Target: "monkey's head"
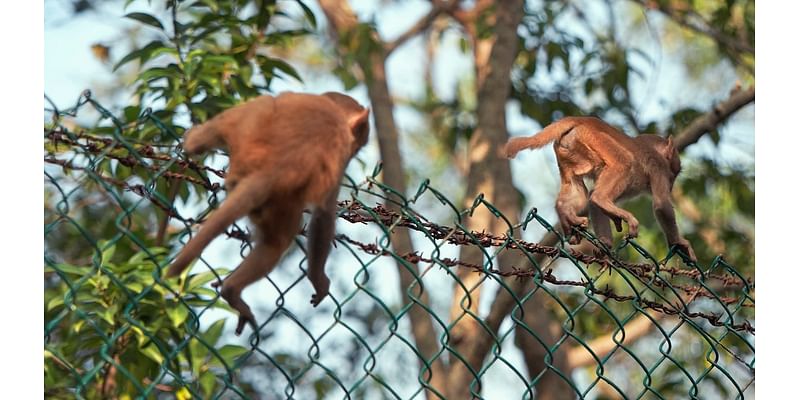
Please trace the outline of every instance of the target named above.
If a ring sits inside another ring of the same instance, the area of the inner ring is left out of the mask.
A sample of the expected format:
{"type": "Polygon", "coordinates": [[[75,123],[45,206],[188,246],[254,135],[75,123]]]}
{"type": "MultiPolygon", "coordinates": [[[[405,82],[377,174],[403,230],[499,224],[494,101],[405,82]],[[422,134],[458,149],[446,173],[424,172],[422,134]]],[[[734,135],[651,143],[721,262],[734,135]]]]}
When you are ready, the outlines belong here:
{"type": "Polygon", "coordinates": [[[331,100],[343,111],[347,118],[348,124],[354,139],[352,149],[353,156],[362,147],[367,143],[369,134],[369,118],[370,110],[362,106],[352,98],[346,95],[334,92],[327,92],[322,95],[331,100]]]}

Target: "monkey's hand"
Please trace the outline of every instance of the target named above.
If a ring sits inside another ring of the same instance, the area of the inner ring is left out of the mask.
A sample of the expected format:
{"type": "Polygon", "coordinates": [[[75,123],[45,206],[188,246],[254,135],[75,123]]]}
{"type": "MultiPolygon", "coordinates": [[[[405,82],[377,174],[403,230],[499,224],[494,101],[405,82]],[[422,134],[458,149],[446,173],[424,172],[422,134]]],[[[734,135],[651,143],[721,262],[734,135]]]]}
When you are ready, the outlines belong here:
{"type": "Polygon", "coordinates": [[[698,261],[697,260],[696,256],[690,243],[686,239],[681,237],[676,242],[671,244],[671,246],[675,246],[689,257],[690,261],[694,262],[698,261]]]}
{"type": "Polygon", "coordinates": [[[635,218],[631,218],[626,221],[628,225],[628,232],[627,237],[630,238],[634,238],[638,237],[638,220],[635,218]]]}
{"type": "Polygon", "coordinates": [[[567,220],[570,227],[569,231],[566,233],[570,236],[568,242],[572,245],[576,245],[580,243],[582,239],[580,233],[576,228],[584,230],[588,227],[589,223],[589,219],[586,217],[567,217],[567,220]]]}
{"type": "Polygon", "coordinates": [[[330,280],[325,274],[321,274],[320,276],[312,278],[311,281],[316,293],[312,295],[310,303],[315,307],[317,307],[323,299],[327,296],[329,292],[330,280]]]}
{"type": "Polygon", "coordinates": [[[220,294],[229,304],[234,309],[239,312],[239,317],[235,333],[238,337],[243,331],[245,324],[249,323],[255,332],[258,330],[257,324],[249,306],[242,300],[240,291],[237,291],[230,287],[225,287],[223,282],[216,282],[212,283],[212,287],[218,288],[217,287],[222,286],[220,294]]]}

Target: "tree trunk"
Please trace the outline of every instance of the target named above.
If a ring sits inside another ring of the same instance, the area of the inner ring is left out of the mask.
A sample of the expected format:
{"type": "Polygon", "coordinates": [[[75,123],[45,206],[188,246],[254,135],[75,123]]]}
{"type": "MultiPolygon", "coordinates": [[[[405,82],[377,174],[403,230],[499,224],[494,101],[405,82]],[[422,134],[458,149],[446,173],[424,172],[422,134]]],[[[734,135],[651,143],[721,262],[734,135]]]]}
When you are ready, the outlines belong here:
{"type": "MultiPolygon", "coordinates": [[[[367,88],[372,107],[381,158],[383,162],[383,182],[401,194],[406,194],[406,185],[403,162],[399,149],[399,138],[393,114],[394,105],[389,91],[385,71],[386,55],[385,46],[375,51],[365,60],[358,60],[361,70],[365,72],[367,88]]],[[[432,320],[423,307],[415,303],[408,311],[413,336],[418,350],[425,360],[418,360],[421,373],[420,380],[430,384],[425,397],[430,398],[437,393],[444,393],[445,368],[441,358],[437,357],[439,348],[432,320]],[[426,362],[430,365],[430,370],[425,366],[426,362]]],[[[328,20],[334,33],[339,36],[356,28],[358,21],[346,0],[321,0],[320,5],[328,20]]],[[[420,280],[417,266],[396,260],[399,277],[399,291],[403,293],[420,280]]],[[[393,230],[390,237],[393,250],[396,254],[405,255],[414,251],[410,235],[407,229],[398,228],[393,230]]],[[[416,301],[427,307],[430,303],[427,292],[422,291],[423,285],[417,284],[416,301]]],[[[401,208],[389,202],[386,208],[399,212],[401,208]]],[[[402,296],[405,306],[410,302],[407,296],[402,296]]],[[[373,31],[375,41],[382,43],[373,31]]],[[[387,193],[391,198],[393,194],[387,193]]]]}
{"type": "MultiPolygon", "coordinates": [[[[509,161],[500,156],[500,151],[508,139],[505,117],[505,108],[510,92],[510,72],[517,53],[517,28],[523,14],[523,2],[519,0],[500,0],[494,3],[494,34],[487,38],[476,38],[475,49],[475,60],[478,91],[478,123],[469,143],[469,171],[466,196],[467,207],[471,206],[474,198],[481,195],[507,217],[517,215],[520,208],[516,191],[512,184],[509,161]]],[[[461,286],[457,283],[451,305],[451,317],[456,321],[451,331],[453,359],[448,378],[448,398],[465,399],[480,391],[480,370],[486,355],[494,343],[492,337],[514,303],[508,293],[502,288],[491,308],[496,319],[485,321],[491,333],[478,323],[479,286],[485,278],[478,274],[460,271],[461,286]]],[[[475,231],[505,232],[510,229],[503,219],[497,218],[486,205],[479,205],[465,222],[468,229],[475,231]]],[[[468,263],[483,264],[484,255],[481,249],[471,246],[462,247],[460,259],[468,263]]],[[[527,262],[526,258],[508,251],[499,255],[501,266],[506,266],[515,261],[519,267],[527,262]]],[[[513,285],[516,280],[508,280],[507,284],[513,285]]]]}

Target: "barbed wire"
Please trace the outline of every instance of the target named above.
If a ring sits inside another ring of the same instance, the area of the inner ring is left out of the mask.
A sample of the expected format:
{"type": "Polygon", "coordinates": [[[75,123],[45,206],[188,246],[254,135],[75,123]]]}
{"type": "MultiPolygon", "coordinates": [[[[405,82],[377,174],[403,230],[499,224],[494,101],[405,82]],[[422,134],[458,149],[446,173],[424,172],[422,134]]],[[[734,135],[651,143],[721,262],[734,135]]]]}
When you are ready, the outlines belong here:
{"type": "MultiPolygon", "coordinates": [[[[533,208],[515,224],[481,195],[466,207],[457,207],[425,179],[411,196],[380,183],[380,164],[359,183],[346,175],[342,189],[352,196],[338,204],[338,218],[352,225],[335,236],[334,246],[346,248],[362,267],[393,265],[377,258],[403,263],[421,286],[423,276],[431,271],[445,271],[450,283],[464,286],[463,276],[478,277],[476,286],[492,279],[500,285],[497,292],[514,296],[517,307],[545,307],[554,324],[561,324],[561,338],[550,344],[537,334],[536,327],[517,318],[517,311],[508,310],[513,327],[493,339],[498,348],[510,332],[534,339],[548,355],[588,351],[599,376],[580,396],[586,395],[599,380],[614,385],[603,370],[612,365],[611,357],[622,352],[639,364],[647,378],[642,390],[663,398],[668,394],[649,382],[680,378],[693,398],[704,379],[719,384],[711,373],[718,371],[741,399],[754,380],[755,360],[753,316],[755,283],[719,256],[704,267],[687,261],[686,256],[671,249],[663,260],[657,260],[635,241],[624,239],[613,250],[606,247],[588,230],[579,231],[586,243],[574,248],[533,208]],[[463,222],[482,206],[506,223],[506,232],[470,231],[463,222]],[[400,228],[428,241],[403,254],[393,247],[389,236],[400,228]],[[452,220],[441,220],[435,208],[415,209],[422,196],[432,196],[452,212],[452,220]],[[443,256],[442,252],[470,247],[481,249],[483,260],[443,256]],[[671,352],[675,342],[706,347],[706,357],[671,352]],[[547,231],[540,243],[520,238],[534,221],[547,231]],[[632,347],[650,331],[661,344],[656,348],[632,347]],[[545,294],[534,305],[529,301],[536,292],[545,294]],[[591,310],[587,318],[576,319],[581,310],[591,310]],[[671,376],[664,366],[675,368],[680,377],[671,376]],[[639,331],[639,321],[650,325],[639,331]]],[[[143,324],[131,313],[174,298],[180,303],[165,308],[172,318],[186,313],[192,321],[178,324],[152,356],[169,361],[169,367],[158,360],[162,375],[139,373],[125,376],[145,398],[153,390],[168,392],[196,385],[172,349],[187,348],[198,340],[215,355],[211,359],[226,367],[214,373],[223,393],[230,389],[247,398],[235,374],[258,354],[284,376],[292,392],[303,376],[291,373],[293,366],[275,357],[281,349],[259,349],[257,339],[235,359],[221,356],[229,344],[207,342],[195,325],[208,307],[225,307],[218,292],[205,286],[212,280],[225,277],[218,268],[192,275],[178,284],[195,286],[190,293],[174,292],[158,272],[170,253],[162,244],[191,232],[219,203],[227,168],[212,168],[199,158],[189,158],[180,150],[180,128],[166,124],[147,109],[128,122],[122,121],[85,94],[73,110],[52,110],[52,123],[45,123],[45,179],[47,194],[45,205],[45,238],[54,254],[44,253],[50,283],[64,286],[65,292],[47,302],[64,308],[49,309],[45,323],[46,363],[65,374],[68,390],[85,394],[98,371],[126,371],[127,364],[117,359],[122,342],[135,328],[156,345],[162,340],[158,325],[143,324]],[[81,302],[95,297],[95,275],[126,294],[119,324],[110,326],[81,302]],[[84,323],[103,343],[94,368],[82,361],[80,353],[62,353],[58,333],[84,323]],[[112,125],[86,129],[60,118],[73,115],[83,104],[91,104],[112,125]],[[184,201],[192,197],[192,190],[207,201],[203,211],[184,218],[176,207],[178,193],[184,201]],[[95,211],[105,212],[108,205],[115,210],[116,221],[95,231],[87,224],[95,211]],[[66,225],[86,247],[72,250],[58,247],[73,241],[59,237],[66,225]],[[127,270],[118,270],[113,261],[106,263],[105,251],[115,251],[127,270]],[[151,235],[150,221],[157,221],[157,231],[151,242],[141,235],[151,235]],[[147,210],[136,210],[141,204],[163,212],[154,216],[147,210]],[[136,230],[131,229],[129,217],[139,211],[136,230]],[[180,234],[169,226],[169,221],[180,221],[180,234]],[[129,289],[125,283],[136,275],[138,280],[129,289]],[[167,295],[153,293],[167,288],[167,295]]],[[[363,290],[387,310],[391,323],[389,338],[398,337],[395,328],[417,307],[442,322],[431,301],[419,301],[409,292],[399,313],[388,311],[379,294],[360,284],[336,303],[331,328],[352,328],[338,313],[356,304],[349,302],[363,290]]],[[[285,315],[307,333],[317,353],[319,337],[309,332],[309,326],[293,317],[280,300],[273,315],[259,329],[258,338],[279,322],[274,317],[285,315]]],[[[225,234],[239,242],[243,256],[252,243],[249,230],[234,224],[225,234]]],[[[340,382],[341,375],[331,372],[331,364],[309,357],[303,370],[321,366],[327,378],[340,382]]],[[[525,380],[523,370],[497,352],[486,365],[499,361],[511,367],[532,388],[539,379],[525,380]]],[[[450,325],[442,325],[443,339],[452,335],[460,317],[450,317],[450,325]]],[[[223,165],[227,154],[219,151],[213,165],[223,165]]],[[[463,310],[482,324],[494,315],[485,317],[463,310]]],[[[548,370],[560,374],[558,367],[544,356],[548,370]]],[[[463,357],[441,342],[452,359],[463,357]]],[[[373,357],[383,347],[364,347],[373,357]]],[[[414,344],[409,345],[425,365],[432,361],[421,358],[414,344]]],[[[360,344],[370,339],[353,331],[360,344]]],[[[569,378],[563,376],[577,393],[581,392],[569,378]]],[[[346,394],[357,393],[339,383],[346,394]]],[[[298,240],[299,252],[307,248],[298,240]]],[[[369,367],[364,376],[376,374],[369,367]]]]}
{"type": "MultiPolygon", "coordinates": [[[[704,298],[714,299],[725,305],[737,304],[741,307],[754,308],[754,299],[746,294],[754,288],[753,280],[727,274],[704,273],[697,269],[684,269],[651,263],[630,263],[615,258],[602,246],[596,245],[597,250],[591,255],[568,247],[549,246],[511,238],[505,234],[496,234],[488,232],[467,232],[460,228],[440,225],[429,221],[422,216],[416,215],[417,221],[406,218],[380,204],[370,207],[355,201],[341,201],[339,205],[339,217],[353,224],[372,223],[385,226],[402,227],[423,233],[434,239],[458,246],[496,247],[543,255],[553,259],[570,258],[586,265],[597,264],[601,272],[614,270],[628,272],[642,282],[664,289],[678,290],[686,294],[689,299],[704,298]],[[722,297],[704,285],[685,285],[667,281],[658,273],[666,273],[673,277],[683,277],[693,280],[715,280],[724,288],[746,290],[742,297],[722,297]]],[[[607,287],[598,289],[591,280],[564,280],[556,277],[551,268],[543,270],[512,265],[502,269],[473,264],[450,258],[429,258],[417,253],[397,255],[377,245],[360,242],[340,233],[336,239],[352,244],[369,255],[396,256],[412,264],[425,263],[464,268],[474,272],[521,279],[535,278],[554,285],[580,287],[600,296],[620,302],[637,302],[640,306],[668,315],[703,319],[715,326],[755,334],[755,329],[748,320],[739,323],[723,322],[723,315],[688,310],[691,301],[680,301],[676,304],[666,304],[647,299],[639,295],[622,295],[607,287]]],[[[201,176],[204,171],[224,179],[225,171],[202,165],[188,158],[179,158],[156,151],[154,147],[146,144],[137,148],[137,157],[132,155],[129,148],[112,139],[94,136],[81,132],[74,135],[60,127],[50,130],[45,129],[45,136],[56,149],[60,145],[80,148],[84,151],[116,160],[127,167],[143,167],[154,172],[160,172],[159,178],[182,180],[199,186],[215,194],[222,189],[221,185],[187,174],[192,172],[201,176]],[[182,172],[162,171],[164,166],[144,163],[145,159],[174,164],[182,172]],[[118,155],[114,150],[122,150],[118,155]]],[[[165,204],[151,193],[152,189],[142,184],[132,183],[107,176],[93,169],[92,174],[108,183],[147,199],[170,216],[188,225],[197,224],[203,220],[181,217],[171,204],[165,204]]],[[[70,161],[57,158],[53,154],[45,156],[44,162],[60,166],[65,170],[86,171],[89,167],[79,166],[70,161]]],[[[228,237],[249,242],[249,234],[235,227],[226,233],[228,237]]],[[[524,226],[533,218],[530,214],[519,226],[524,226]]],[[[590,239],[594,239],[589,232],[583,232],[590,239]]]]}

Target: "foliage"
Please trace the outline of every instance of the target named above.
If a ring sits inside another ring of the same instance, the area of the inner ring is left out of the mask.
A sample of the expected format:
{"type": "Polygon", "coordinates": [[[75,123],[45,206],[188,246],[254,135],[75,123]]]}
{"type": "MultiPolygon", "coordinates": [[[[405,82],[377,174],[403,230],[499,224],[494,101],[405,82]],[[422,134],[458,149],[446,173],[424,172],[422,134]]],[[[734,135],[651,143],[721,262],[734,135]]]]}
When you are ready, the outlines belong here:
{"type": "Polygon", "coordinates": [[[219,320],[201,330],[198,321],[206,309],[227,308],[212,289],[202,286],[219,277],[210,272],[188,276],[179,283],[162,281],[156,265],[163,262],[167,255],[166,248],[151,248],[122,260],[115,256],[116,246],[100,241],[91,266],[48,262],[44,272],[47,285],[45,293],[46,346],[45,355],[45,392],[49,398],[73,398],[76,392],[88,398],[127,396],[134,393],[145,394],[154,390],[173,392],[177,398],[190,398],[191,394],[207,397],[219,391],[225,379],[230,380],[230,369],[237,357],[248,351],[245,347],[231,344],[219,345],[225,321],[219,320]],[[157,376],[171,376],[160,381],[152,379],[157,376]],[[183,341],[187,331],[192,334],[190,339],[183,341]]]}
{"type": "MultiPolygon", "coordinates": [[[[116,117],[104,109],[97,125],[77,128],[61,140],[45,142],[46,157],[72,159],[61,171],[49,169],[45,176],[51,184],[45,186],[45,321],[45,364],[46,394],[56,398],[73,398],[76,394],[88,398],[111,397],[130,398],[137,393],[172,392],[177,398],[206,397],[231,383],[231,368],[245,347],[219,343],[225,320],[201,328],[198,321],[206,310],[217,308],[229,309],[206,284],[219,277],[209,272],[168,283],[159,279],[169,249],[160,246],[170,240],[154,230],[174,234],[157,203],[169,209],[177,198],[188,200],[193,186],[154,177],[184,170],[178,163],[156,167],[154,161],[140,158],[162,146],[173,145],[181,138],[187,114],[198,123],[230,106],[268,91],[274,79],[301,79],[291,64],[269,55],[269,48],[286,46],[296,38],[308,34],[306,27],[281,29],[273,20],[281,16],[316,28],[315,17],[304,3],[298,2],[304,13],[299,19],[288,15],[273,1],[204,0],[187,2],[162,1],[164,15],[130,11],[125,17],[148,28],[152,39],[117,60],[113,70],[138,65],[134,85],[135,100],[116,117]],[[155,204],[109,190],[108,182],[129,182],[134,192],[152,186],[155,204]]],[[[52,109],[53,120],[44,127],[50,133],[67,121],[59,110],[52,109]]],[[[86,12],[96,4],[75,4],[75,13],[86,12]]],[[[249,390],[249,385],[242,381],[236,390],[249,390]]],[[[198,174],[198,183],[209,179],[203,174],[198,174]]]]}
{"type": "MultiPolygon", "coordinates": [[[[304,2],[213,0],[152,2],[160,8],[151,12],[130,12],[124,17],[141,25],[149,37],[112,66],[116,70],[135,69],[134,98],[116,115],[104,112],[96,125],[71,127],[71,144],[46,141],[46,158],[73,161],[69,166],[45,169],[45,394],[55,398],[119,396],[121,398],[168,393],[178,398],[283,396],[290,392],[314,393],[317,398],[348,389],[311,350],[309,356],[280,351],[264,353],[263,362],[248,356],[261,350],[230,344],[223,338],[224,320],[209,322],[214,308],[229,310],[206,284],[217,278],[211,271],[162,282],[159,269],[168,261],[168,244],[177,244],[193,221],[181,220],[184,230],[169,225],[176,201],[207,200],[210,209],[217,201],[217,190],[210,190],[209,169],[187,168],[188,159],[146,156],[174,148],[188,124],[202,122],[229,106],[270,91],[276,79],[303,79],[293,66],[291,48],[301,38],[317,35],[317,18],[304,2]],[[247,375],[253,371],[268,382],[288,382],[284,393],[247,375]],[[126,182],[123,191],[111,188],[115,182],[126,182]],[[81,134],[98,140],[78,141],[81,134]]],[[[658,120],[645,119],[634,101],[635,81],[652,73],[658,62],[633,41],[616,34],[614,29],[599,29],[577,2],[547,1],[541,7],[527,9],[518,33],[519,50],[511,81],[511,99],[517,103],[522,115],[543,126],[564,115],[595,114],[624,127],[631,135],[642,131],[676,134],[705,110],[694,105],[667,110],[658,120]]],[[[701,259],[715,259],[706,273],[732,270],[717,254],[725,253],[725,260],[735,260],[736,272],[749,275],[753,265],[754,176],[752,165],[729,168],[712,157],[685,159],[685,171],[676,185],[681,226],[701,259]]],[[[679,47],[686,49],[686,67],[695,74],[732,64],[738,77],[750,82],[754,57],[733,44],[709,40],[707,34],[680,24],[684,18],[701,22],[728,37],[744,37],[753,46],[753,1],[699,0],[689,8],[674,8],[680,2],[660,0],[651,3],[671,22],[660,34],[668,40],[677,30],[679,47]]],[[[459,183],[464,175],[462,150],[475,128],[475,77],[469,75],[455,77],[457,88],[450,99],[435,91],[430,80],[420,98],[405,99],[427,124],[408,142],[432,155],[416,170],[429,179],[459,183]]],[[[390,353],[389,339],[406,341],[395,325],[407,310],[370,302],[369,314],[344,309],[344,315],[335,314],[337,327],[354,332],[352,320],[367,327],[368,336],[351,335],[348,340],[326,348],[348,352],[334,363],[344,371],[365,370],[365,377],[353,384],[355,397],[392,393],[391,377],[373,369],[378,351],[383,359],[400,352],[390,353]],[[384,342],[378,332],[385,328],[392,332],[384,342]]],[[[558,303],[544,305],[568,333],[562,340],[595,337],[620,327],[617,316],[638,316],[643,310],[640,303],[601,302],[581,288],[561,288],[550,292],[558,303]]],[[[737,392],[708,362],[683,353],[663,357],[650,372],[631,372],[626,380],[639,383],[652,377],[663,378],[651,386],[652,391],[667,397],[687,395],[686,376],[693,382],[700,374],[723,396],[737,392]]],[[[345,54],[328,69],[348,91],[370,77],[353,71],[378,49],[376,22],[362,23],[340,42],[345,54]]],[[[703,329],[715,329],[706,324],[690,333],[703,336],[702,352],[717,354],[718,348],[749,355],[754,349],[744,337],[726,333],[708,336],[703,329]]],[[[649,284],[631,283],[622,273],[593,275],[587,279],[599,288],[629,291],[637,299],[649,284]]],[[[636,199],[626,206],[638,216],[644,226],[656,227],[649,200],[636,199]]],[[[656,229],[644,231],[637,243],[648,250],[668,248],[656,229]]],[[[631,262],[649,262],[636,245],[625,241],[616,255],[631,262]]],[[[61,130],[71,110],[52,110],[53,119],[44,126],[46,133],[61,130]]],[[[680,325],[660,343],[670,347],[675,343],[693,343],[682,338],[680,325]]],[[[625,362],[601,364],[585,370],[627,371],[625,362]]],[[[451,26],[444,29],[458,37],[462,52],[471,51],[466,35],[451,26]]],[[[484,18],[479,18],[478,36],[484,38],[492,34],[484,18]]],[[[713,147],[724,142],[722,128],[709,133],[713,147]]],[[[642,23],[638,9],[617,19],[642,23]]],[[[373,260],[362,262],[356,277],[367,276],[373,260]]],[[[463,204],[438,194],[431,204],[463,204]]],[[[95,2],[75,2],[75,12],[86,12],[95,2]]],[[[282,307],[271,318],[295,318],[282,307]]],[[[545,205],[531,198],[522,211],[545,205]]],[[[747,284],[741,298],[754,303],[747,284]]],[[[723,351],[723,362],[737,362],[723,351]]],[[[376,283],[354,279],[358,286],[376,283]]],[[[740,309],[750,319],[751,309],[740,309]]]]}

